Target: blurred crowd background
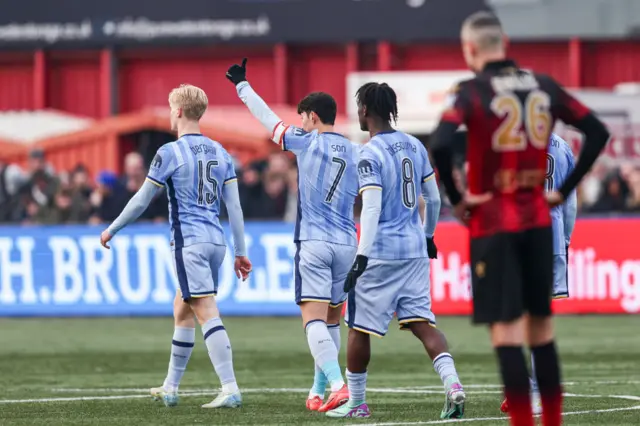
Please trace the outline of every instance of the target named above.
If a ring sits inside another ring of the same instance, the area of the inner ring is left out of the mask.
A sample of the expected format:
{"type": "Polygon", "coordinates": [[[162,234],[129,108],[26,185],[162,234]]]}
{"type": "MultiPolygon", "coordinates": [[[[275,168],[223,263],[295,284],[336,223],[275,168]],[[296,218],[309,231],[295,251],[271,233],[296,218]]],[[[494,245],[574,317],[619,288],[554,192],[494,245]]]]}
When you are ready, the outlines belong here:
{"type": "MultiPolygon", "coordinates": [[[[0,223],[40,224],[108,223],[114,220],[129,200],[143,184],[148,170],[142,156],[134,151],[125,156],[121,176],[109,171],[102,171],[92,178],[84,164],[79,164],[71,170],[56,170],[48,163],[44,151],[34,149],[30,154],[26,169],[14,164],[0,164],[0,223]]],[[[237,163],[237,172],[244,215],[247,220],[283,220],[287,222],[295,222],[297,207],[297,183],[298,173],[294,158],[288,153],[276,152],[263,159],[244,165],[237,163]]],[[[578,192],[579,215],[640,213],[640,167],[631,163],[621,163],[601,159],[581,185],[578,192]]],[[[168,221],[168,204],[166,194],[162,190],[139,220],[157,222],[168,221]]],[[[442,205],[441,218],[451,217],[450,205],[442,189],[442,205]]],[[[461,190],[465,187],[464,169],[458,166],[455,170],[455,176],[461,190]]],[[[359,215],[359,200],[356,200],[356,214],[359,215]]],[[[226,216],[226,210],[222,208],[222,216],[226,216]]]]}

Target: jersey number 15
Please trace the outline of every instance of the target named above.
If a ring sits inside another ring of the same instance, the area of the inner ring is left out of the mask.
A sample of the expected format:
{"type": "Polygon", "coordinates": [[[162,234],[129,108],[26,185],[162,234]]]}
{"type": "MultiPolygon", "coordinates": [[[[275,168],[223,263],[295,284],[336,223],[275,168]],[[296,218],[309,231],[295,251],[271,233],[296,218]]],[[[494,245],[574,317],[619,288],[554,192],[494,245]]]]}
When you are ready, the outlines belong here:
{"type": "Polygon", "coordinates": [[[200,160],[197,162],[198,168],[198,199],[197,201],[199,205],[210,205],[216,202],[218,198],[218,183],[214,177],[213,172],[213,168],[218,166],[219,162],[214,160],[208,161],[205,166],[204,161],[200,160]],[[205,181],[212,186],[209,188],[205,188],[205,181]]]}

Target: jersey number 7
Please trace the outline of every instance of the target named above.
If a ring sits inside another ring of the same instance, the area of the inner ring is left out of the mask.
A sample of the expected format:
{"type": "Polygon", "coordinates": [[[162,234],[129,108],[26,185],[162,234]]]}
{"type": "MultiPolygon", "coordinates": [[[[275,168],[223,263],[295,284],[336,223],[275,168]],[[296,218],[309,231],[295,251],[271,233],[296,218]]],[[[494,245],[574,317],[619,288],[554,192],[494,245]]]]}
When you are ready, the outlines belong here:
{"type": "Polygon", "coordinates": [[[325,199],[325,203],[331,203],[332,199],[337,188],[344,174],[347,164],[345,160],[341,158],[337,157],[333,157],[332,162],[338,165],[338,169],[335,177],[331,187],[325,199]]]}
{"type": "Polygon", "coordinates": [[[539,90],[535,90],[528,93],[523,103],[514,93],[503,93],[494,97],[490,105],[491,109],[495,115],[503,120],[499,127],[492,136],[492,147],[495,152],[505,152],[522,151],[527,148],[527,140],[537,149],[545,149],[548,143],[548,139],[551,131],[552,117],[550,113],[550,98],[548,94],[539,90]]]}

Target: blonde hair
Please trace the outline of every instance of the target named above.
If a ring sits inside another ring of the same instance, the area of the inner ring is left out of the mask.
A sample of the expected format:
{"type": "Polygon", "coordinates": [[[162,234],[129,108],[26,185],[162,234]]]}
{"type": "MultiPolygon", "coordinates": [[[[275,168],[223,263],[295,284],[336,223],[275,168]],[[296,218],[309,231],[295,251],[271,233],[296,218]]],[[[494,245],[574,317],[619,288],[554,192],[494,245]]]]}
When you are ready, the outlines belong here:
{"type": "Polygon", "coordinates": [[[208,105],[208,99],[206,93],[201,89],[195,86],[187,84],[182,84],[178,87],[173,89],[170,93],[168,98],[170,105],[175,106],[182,109],[185,118],[192,120],[199,120],[204,114],[208,105]]]}
{"type": "Polygon", "coordinates": [[[462,34],[463,40],[472,42],[476,44],[479,50],[488,51],[499,49],[503,46],[504,33],[500,21],[493,13],[482,11],[473,14],[466,19],[462,26],[462,34]]]}

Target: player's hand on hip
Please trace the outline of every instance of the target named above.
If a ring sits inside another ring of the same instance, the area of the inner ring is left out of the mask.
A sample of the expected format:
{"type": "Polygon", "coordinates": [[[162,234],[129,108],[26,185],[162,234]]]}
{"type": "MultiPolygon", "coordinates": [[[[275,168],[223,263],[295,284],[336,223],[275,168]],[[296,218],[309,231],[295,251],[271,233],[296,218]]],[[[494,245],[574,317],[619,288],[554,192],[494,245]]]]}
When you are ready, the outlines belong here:
{"type": "Polygon", "coordinates": [[[353,264],[353,265],[348,274],[344,284],[343,290],[347,293],[353,289],[356,286],[357,280],[365,271],[368,263],[368,258],[363,255],[357,255],[353,264]]]}
{"type": "Polygon", "coordinates": [[[546,197],[549,207],[555,207],[562,204],[565,200],[561,193],[557,191],[552,191],[547,193],[546,192],[546,197]]]}
{"type": "Polygon", "coordinates": [[[486,203],[492,199],[493,195],[492,193],[488,192],[481,194],[472,194],[467,191],[462,200],[458,204],[454,206],[454,216],[466,226],[469,222],[470,216],[471,211],[475,208],[481,205],[486,203]]]}
{"type": "Polygon", "coordinates": [[[106,230],[102,232],[100,238],[101,245],[105,248],[110,249],[110,247],[108,244],[108,243],[112,238],[113,236],[108,232],[110,231],[106,230]]]}
{"type": "Polygon", "coordinates": [[[437,247],[434,240],[434,237],[427,237],[426,242],[427,240],[427,247],[428,257],[431,259],[437,259],[437,247]]]}
{"type": "Polygon", "coordinates": [[[252,265],[248,257],[244,256],[236,256],[234,264],[234,268],[237,278],[242,278],[243,282],[247,279],[249,274],[252,270],[252,265]]]}
{"type": "Polygon", "coordinates": [[[243,58],[242,65],[235,64],[231,66],[228,70],[226,74],[227,79],[231,81],[235,85],[236,85],[244,81],[247,81],[246,76],[246,68],[247,58],[243,58]]]}

